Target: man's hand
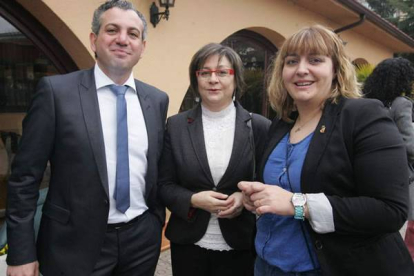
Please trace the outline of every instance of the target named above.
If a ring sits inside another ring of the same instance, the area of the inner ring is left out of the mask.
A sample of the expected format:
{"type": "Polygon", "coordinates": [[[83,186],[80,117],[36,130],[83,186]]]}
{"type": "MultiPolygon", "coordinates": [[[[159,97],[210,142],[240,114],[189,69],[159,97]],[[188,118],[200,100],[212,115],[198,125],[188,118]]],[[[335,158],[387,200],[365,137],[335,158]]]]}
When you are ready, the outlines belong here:
{"type": "Polygon", "coordinates": [[[36,261],[34,262],[22,265],[16,266],[8,266],[6,275],[9,276],[39,276],[39,263],[36,261]]]}

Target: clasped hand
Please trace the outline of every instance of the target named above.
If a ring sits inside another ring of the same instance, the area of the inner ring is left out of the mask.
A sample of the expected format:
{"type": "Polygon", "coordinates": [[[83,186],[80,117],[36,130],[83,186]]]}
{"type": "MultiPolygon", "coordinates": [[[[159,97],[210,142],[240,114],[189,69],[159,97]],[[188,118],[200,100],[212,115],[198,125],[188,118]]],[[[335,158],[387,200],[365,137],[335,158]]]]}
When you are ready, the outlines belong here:
{"type": "Polygon", "coordinates": [[[238,183],[238,188],[242,191],[243,197],[243,204],[246,209],[260,215],[267,213],[271,213],[281,215],[294,215],[294,209],[291,200],[293,194],[290,192],[278,186],[274,185],[269,185],[258,182],[251,182],[243,181],[238,183]]]}
{"type": "Polygon", "coordinates": [[[39,276],[39,263],[36,261],[34,262],[22,265],[14,266],[8,266],[6,275],[9,276],[39,276]]]}
{"type": "Polygon", "coordinates": [[[211,213],[217,214],[218,218],[233,218],[239,216],[243,209],[243,196],[241,192],[236,192],[229,196],[225,194],[212,191],[204,191],[194,194],[191,198],[191,203],[193,207],[202,209],[211,213]]]}

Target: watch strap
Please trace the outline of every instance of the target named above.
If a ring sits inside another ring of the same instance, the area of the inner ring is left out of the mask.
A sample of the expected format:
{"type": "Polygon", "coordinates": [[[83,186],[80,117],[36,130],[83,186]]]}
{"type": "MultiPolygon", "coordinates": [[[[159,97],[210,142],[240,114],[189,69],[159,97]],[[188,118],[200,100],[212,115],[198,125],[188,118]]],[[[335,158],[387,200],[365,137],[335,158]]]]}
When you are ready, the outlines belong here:
{"type": "Polygon", "coordinates": [[[292,196],[291,201],[294,207],[294,219],[303,220],[305,220],[305,213],[304,206],[306,203],[306,198],[305,194],[299,193],[294,193],[292,196]]]}
{"type": "Polygon", "coordinates": [[[294,219],[303,220],[305,220],[304,207],[305,206],[294,206],[294,219]]]}

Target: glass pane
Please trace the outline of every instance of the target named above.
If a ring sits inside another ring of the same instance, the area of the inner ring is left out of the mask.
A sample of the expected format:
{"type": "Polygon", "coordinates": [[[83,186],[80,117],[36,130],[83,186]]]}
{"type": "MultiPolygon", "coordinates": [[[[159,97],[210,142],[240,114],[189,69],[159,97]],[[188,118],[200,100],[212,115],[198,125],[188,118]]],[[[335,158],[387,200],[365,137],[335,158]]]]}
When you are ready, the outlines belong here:
{"type": "MultiPolygon", "coordinates": [[[[273,56],[275,54],[259,41],[253,38],[240,35],[234,35],[225,40],[222,44],[233,48],[238,53],[242,60],[245,70],[244,76],[246,84],[244,95],[241,95],[240,101],[244,108],[245,108],[251,112],[258,113],[270,118],[274,117],[274,113],[269,104],[266,92],[266,87],[267,77],[266,73],[270,63],[270,60],[273,56]]],[[[261,36],[261,40],[266,39],[261,36]]]]}
{"type": "Polygon", "coordinates": [[[25,36],[4,19],[0,16],[0,112],[25,112],[29,106],[31,98],[35,90],[35,86],[40,78],[46,75],[52,75],[57,74],[57,70],[45,56],[42,52],[37,49],[25,36]]]}
{"type": "Polygon", "coordinates": [[[263,102],[265,95],[265,88],[264,84],[265,78],[266,50],[258,46],[251,41],[241,38],[236,37],[234,38],[230,38],[223,43],[231,47],[238,53],[242,60],[245,70],[244,77],[246,84],[245,90],[243,95],[241,95],[240,101],[243,107],[252,112],[261,114],[263,109],[263,102]]]}
{"type": "MultiPolygon", "coordinates": [[[[28,38],[2,17],[0,17],[0,224],[2,224],[6,199],[7,180],[10,174],[10,166],[17,149],[22,130],[21,124],[29,105],[39,79],[44,76],[57,74],[57,70],[50,61],[45,56],[28,38]]],[[[50,171],[48,168],[42,182],[42,186],[47,186],[50,171]]]]}

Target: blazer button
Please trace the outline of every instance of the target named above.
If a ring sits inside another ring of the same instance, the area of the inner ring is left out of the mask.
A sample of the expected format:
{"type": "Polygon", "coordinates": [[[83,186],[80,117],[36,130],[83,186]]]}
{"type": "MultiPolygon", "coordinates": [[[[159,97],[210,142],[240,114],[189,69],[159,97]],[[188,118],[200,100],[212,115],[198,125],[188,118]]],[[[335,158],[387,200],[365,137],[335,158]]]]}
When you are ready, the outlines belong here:
{"type": "Polygon", "coordinates": [[[215,187],[211,190],[216,191],[217,191],[217,188],[215,187]]]}
{"type": "Polygon", "coordinates": [[[320,240],[316,240],[315,243],[315,248],[318,250],[322,250],[323,246],[322,242],[320,240]]]}

